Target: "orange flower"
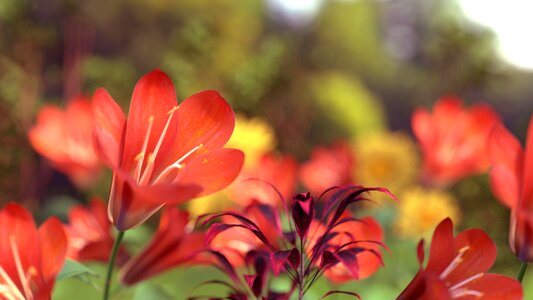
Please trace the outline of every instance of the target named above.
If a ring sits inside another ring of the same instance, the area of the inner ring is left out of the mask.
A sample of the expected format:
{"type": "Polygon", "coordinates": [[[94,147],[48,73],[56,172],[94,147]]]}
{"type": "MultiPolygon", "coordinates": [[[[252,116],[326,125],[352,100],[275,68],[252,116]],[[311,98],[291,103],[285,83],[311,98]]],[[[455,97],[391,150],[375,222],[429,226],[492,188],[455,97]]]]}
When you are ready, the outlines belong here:
{"type": "MultiPolygon", "coordinates": [[[[101,199],[95,198],[90,201],[90,208],[80,205],[78,205],[69,210],[69,225],[65,226],[67,232],[69,237],[69,247],[67,257],[77,261],[96,261],[107,262],[114,242],[114,238],[111,233],[111,224],[107,216],[106,208],[101,199]]],[[[123,248],[120,248],[118,260],[120,265],[126,260],[128,255],[123,248]]]]}
{"type": "Polygon", "coordinates": [[[352,178],[354,163],[354,157],[348,144],[341,140],[330,147],[316,147],[311,154],[311,159],[300,166],[299,177],[303,184],[314,194],[318,195],[330,187],[344,185],[352,182],[352,178]]]}
{"type": "Polygon", "coordinates": [[[463,109],[460,99],[452,97],[441,98],[435,105],[433,114],[424,109],[417,109],[412,116],[412,125],[413,131],[420,144],[424,159],[424,179],[438,185],[445,185],[467,176],[484,172],[488,169],[489,162],[486,144],[489,133],[500,117],[488,106],[479,104],[473,106],[468,110],[463,109]]]}
{"type": "Polygon", "coordinates": [[[244,158],[243,154],[240,150],[222,148],[230,137],[234,127],[235,120],[233,111],[224,99],[215,91],[205,91],[191,96],[177,106],[176,96],[173,84],[168,76],[158,69],[141,78],[134,89],[127,121],[119,106],[103,88],[95,92],[93,103],[97,127],[95,132],[97,148],[104,160],[113,170],[113,182],[111,188],[108,212],[114,224],[120,232],[129,229],[142,223],[165,204],[178,204],[197,196],[207,195],[223,188],[233,181],[240,171],[244,158]]]}
{"type": "Polygon", "coordinates": [[[524,262],[533,262],[533,146],[533,117],[531,117],[529,123],[528,134],[525,149],[523,149],[518,140],[500,124],[495,127],[490,136],[488,145],[492,166],[490,174],[491,187],[495,194],[501,202],[512,210],[510,232],[510,243],[511,249],[520,260],[524,262]]]}
{"type": "Polygon", "coordinates": [[[279,198],[277,191],[286,199],[290,199],[294,191],[297,177],[297,164],[294,158],[288,155],[278,156],[272,153],[263,155],[253,167],[243,170],[234,184],[231,185],[228,192],[230,199],[242,206],[246,206],[253,202],[267,203],[275,206],[279,206],[283,203],[279,198]]]}
{"type": "Polygon", "coordinates": [[[160,273],[182,264],[189,264],[194,262],[194,256],[204,249],[204,238],[205,234],[200,232],[192,232],[187,228],[188,218],[188,213],[173,207],[168,207],[163,212],[161,216],[159,227],[149,243],[139,254],[127,262],[121,272],[121,282],[127,285],[132,285],[160,273]]]}
{"type": "Polygon", "coordinates": [[[28,137],[33,148],[41,155],[50,161],[53,167],[66,174],[80,187],[86,187],[94,181],[100,172],[101,168],[101,164],[93,145],[93,137],[94,123],[91,103],[82,97],[78,97],[69,101],[65,111],[51,105],[44,106],[39,112],[36,125],[29,130],[28,137]]]}
{"type": "Polygon", "coordinates": [[[30,213],[24,207],[11,203],[0,210],[0,299],[29,300],[43,300],[50,299],[56,276],[63,266],[67,249],[68,240],[62,225],[56,218],[50,218],[43,223],[38,230],[30,213]]]}

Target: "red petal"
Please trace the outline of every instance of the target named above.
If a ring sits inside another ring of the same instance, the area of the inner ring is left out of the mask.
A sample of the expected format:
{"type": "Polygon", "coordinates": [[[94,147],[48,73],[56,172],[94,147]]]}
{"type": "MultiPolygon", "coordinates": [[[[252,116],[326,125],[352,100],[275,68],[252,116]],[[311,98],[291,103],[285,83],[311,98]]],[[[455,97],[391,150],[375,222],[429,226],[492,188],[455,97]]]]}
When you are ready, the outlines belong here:
{"type": "Polygon", "coordinates": [[[121,277],[122,282],[129,285],[133,284],[183,263],[187,262],[189,258],[202,248],[204,235],[199,233],[186,233],[185,230],[188,220],[188,213],[181,211],[176,208],[167,208],[162,214],[159,226],[157,231],[146,247],[135,257],[129,261],[122,270],[121,277]]]}
{"type": "Polygon", "coordinates": [[[425,269],[428,271],[432,271],[439,274],[450,264],[454,257],[454,249],[453,228],[453,224],[450,218],[445,218],[437,227],[433,235],[430,247],[430,251],[427,268],[425,269]]]}
{"type": "Polygon", "coordinates": [[[202,187],[202,192],[196,196],[206,195],[220,190],[224,188],[232,182],[236,178],[240,171],[244,160],[244,155],[240,150],[230,149],[218,149],[199,156],[186,165],[182,172],[179,173],[176,182],[185,185],[197,185],[202,187]]]}
{"type": "MultiPolygon", "coordinates": [[[[223,147],[229,139],[234,129],[235,119],[234,113],[228,103],[215,91],[205,91],[196,94],[189,97],[179,105],[178,114],[178,123],[177,136],[172,147],[173,151],[168,153],[161,163],[162,167],[168,165],[176,161],[185,155],[192,149],[202,144],[202,149],[190,155],[186,162],[202,153],[223,147]]],[[[160,168],[155,171],[160,172],[160,168]]]]}
{"type": "Polygon", "coordinates": [[[477,274],[485,272],[490,268],[496,259],[497,251],[495,244],[487,234],[480,229],[472,229],[461,232],[454,238],[455,252],[458,256],[460,251],[464,251],[461,257],[461,261],[446,278],[447,282],[457,283],[477,274]]]}
{"type": "Polygon", "coordinates": [[[436,135],[434,126],[433,126],[430,113],[424,109],[418,109],[412,114],[411,124],[414,135],[422,146],[423,153],[428,148],[435,144],[436,135]]]}
{"type": "Polygon", "coordinates": [[[96,147],[105,163],[112,167],[118,167],[120,162],[120,157],[122,154],[123,140],[123,136],[126,122],[124,114],[118,104],[116,103],[105,89],[97,89],[94,94],[92,99],[93,111],[95,122],[95,127],[96,147]]]}
{"type": "Polygon", "coordinates": [[[452,298],[445,283],[437,277],[439,276],[432,272],[427,272],[420,270],[409,284],[399,296],[396,300],[448,300],[452,299],[452,298]]]}
{"type": "Polygon", "coordinates": [[[53,280],[62,267],[65,259],[68,245],[67,236],[60,221],[55,218],[51,218],[44,222],[39,229],[39,234],[41,245],[41,250],[42,262],[41,269],[45,281],[53,280]]]}
{"type": "Polygon", "coordinates": [[[484,274],[481,278],[470,283],[463,288],[470,290],[482,292],[482,297],[478,298],[473,296],[471,297],[462,297],[459,299],[471,300],[475,299],[498,300],[519,300],[523,299],[523,292],[521,284],[516,280],[510,277],[496,274],[484,274]]]}
{"type": "Polygon", "coordinates": [[[14,250],[12,246],[14,241],[24,269],[27,269],[30,265],[40,267],[40,255],[37,240],[37,234],[34,222],[30,213],[23,207],[14,203],[10,203],[0,210],[0,265],[11,279],[20,289],[22,288],[13,255],[14,250]]]}
{"type": "Polygon", "coordinates": [[[522,189],[522,193],[520,207],[525,209],[529,211],[533,210],[533,116],[532,116],[529,123],[528,132],[525,149],[523,170],[522,189]]]}
{"type": "Polygon", "coordinates": [[[425,258],[424,241],[425,240],[421,239],[417,246],[417,258],[421,269],[424,262],[425,258]]]}
{"type": "Polygon", "coordinates": [[[490,173],[491,186],[493,191],[502,203],[511,208],[516,205],[519,197],[519,181],[521,177],[521,168],[523,160],[523,151],[519,141],[508,131],[501,124],[497,124],[494,128],[489,136],[488,144],[489,156],[492,166],[490,173]]]}
{"type": "MultiPolygon", "coordinates": [[[[149,138],[146,150],[146,155],[153,152],[166,124],[169,117],[169,113],[177,104],[175,89],[170,78],[166,74],[159,70],[155,70],[141,77],[134,89],[130,106],[125,137],[125,145],[121,168],[128,172],[132,172],[137,163],[134,159],[138,154],[142,152],[145,139],[149,138]],[[148,138],[147,135],[151,117],[154,121],[148,138]]],[[[166,136],[160,149],[160,153],[166,153],[169,147],[174,141],[178,120],[174,115],[169,125],[166,136]]]]}
{"type": "Polygon", "coordinates": [[[438,102],[434,105],[433,114],[433,122],[435,122],[437,132],[441,134],[448,132],[451,129],[458,126],[449,126],[453,124],[458,121],[464,121],[464,112],[462,108],[462,101],[458,98],[454,96],[449,96],[439,99],[438,102]]]}
{"type": "Polygon", "coordinates": [[[40,110],[38,115],[36,125],[29,130],[28,138],[33,148],[40,154],[53,161],[63,161],[67,158],[64,151],[61,147],[57,147],[58,144],[62,145],[64,141],[64,137],[66,136],[66,129],[64,125],[66,122],[65,113],[55,106],[47,105],[40,110]]]}

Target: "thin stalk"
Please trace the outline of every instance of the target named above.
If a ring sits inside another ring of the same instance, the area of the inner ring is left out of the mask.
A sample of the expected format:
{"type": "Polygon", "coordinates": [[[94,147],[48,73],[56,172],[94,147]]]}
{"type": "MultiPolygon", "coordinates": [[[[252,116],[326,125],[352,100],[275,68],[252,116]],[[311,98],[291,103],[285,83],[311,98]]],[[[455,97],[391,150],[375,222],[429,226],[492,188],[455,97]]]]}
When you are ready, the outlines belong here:
{"type": "Polygon", "coordinates": [[[520,267],[519,271],[517,275],[517,279],[521,284],[522,282],[527,269],[529,263],[523,262],[520,267]]]}
{"type": "Polygon", "coordinates": [[[116,256],[117,256],[120,244],[124,236],[125,232],[126,231],[118,231],[112,250],[111,255],[108,266],[105,284],[103,298],[103,300],[107,300],[109,299],[109,295],[110,289],[113,270],[115,264],[116,256]]]}

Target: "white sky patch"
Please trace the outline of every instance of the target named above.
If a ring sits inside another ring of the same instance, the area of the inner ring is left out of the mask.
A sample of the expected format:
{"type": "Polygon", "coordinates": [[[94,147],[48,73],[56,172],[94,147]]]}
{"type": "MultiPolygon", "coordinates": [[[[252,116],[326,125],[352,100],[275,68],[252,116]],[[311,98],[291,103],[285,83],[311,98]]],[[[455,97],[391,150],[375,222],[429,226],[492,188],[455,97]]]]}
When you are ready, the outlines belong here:
{"type": "Polygon", "coordinates": [[[316,15],[319,11],[322,5],[325,0],[267,0],[267,4],[274,13],[280,13],[292,23],[301,24],[305,24],[310,22],[316,15]]]}
{"type": "Polygon", "coordinates": [[[533,12],[533,1],[529,0],[457,0],[460,6],[466,16],[473,21],[489,28],[494,31],[497,36],[498,42],[498,49],[503,59],[514,66],[524,69],[533,70],[533,18],[530,16],[533,12]]]}

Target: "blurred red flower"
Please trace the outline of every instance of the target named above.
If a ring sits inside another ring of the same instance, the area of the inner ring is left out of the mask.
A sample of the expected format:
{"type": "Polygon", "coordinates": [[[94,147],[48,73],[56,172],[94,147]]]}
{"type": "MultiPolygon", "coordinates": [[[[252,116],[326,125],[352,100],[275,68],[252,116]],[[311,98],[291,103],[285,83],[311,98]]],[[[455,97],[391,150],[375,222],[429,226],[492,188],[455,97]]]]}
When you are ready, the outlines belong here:
{"type": "Polygon", "coordinates": [[[205,234],[201,232],[191,232],[189,227],[187,226],[189,219],[188,213],[180,210],[174,207],[167,207],[162,213],[158,229],[146,247],[138,254],[127,262],[121,271],[121,282],[127,285],[132,285],[146,279],[182,264],[189,264],[202,261],[200,260],[195,260],[195,256],[204,249],[204,240],[205,234]]]}
{"type": "MultiPolygon", "coordinates": [[[[77,261],[95,261],[108,262],[114,241],[114,237],[111,233],[111,224],[107,215],[106,207],[101,199],[95,198],[90,200],[90,206],[77,205],[70,209],[68,217],[69,219],[69,224],[65,226],[67,232],[69,237],[69,247],[67,257],[77,261]]],[[[127,260],[128,255],[123,247],[121,247],[118,254],[117,263],[122,264],[127,260]]]]}
{"type": "Polygon", "coordinates": [[[68,240],[62,225],[57,218],[49,218],[37,230],[30,212],[18,204],[10,203],[0,210],[0,298],[22,300],[26,299],[39,300],[45,300],[50,299],[56,276],[62,268],[66,256],[68,240]]]}
{"type": "Polygon", "coordinates": [[[230,199],[244,207],[254,202],[265,203],[276,206],[280,206],[282,202],[279,198],[279,194],[285,199],[289,199],[294,192],[297,179],[297,163],[295,159],[288,155],[283,155],[279,156],[273,153],[269,153],[262,156],[255,165],[248,169],[243,170],[236,181],[231,185],[228,191],[230,199]]]}
{"type": "Polygon", "coordinates": [[[311,159],[300,166],[299,173],[299,177],[304,186],[314,194],[318,195],[327,189],[333,186],[337,186],[352,183],[354,163],[354,156],[348,144],[342,140],[329,147],[318,147],[313,150],[311,154],[311,159]]]}
{"type": "Polygon", "coordinates": [[[510,245],[511,249],[520,260],[524,262],[533,262],[533,117],[531,117],[529,122],[528,133],[525,149],[523,149],[520,143],[502,124],[498,124],[490,134],[488,145],[492,167],[490,171],[490,180],[492,189],[494,193],[501,202],[512,210],[510,230],[510,245]]]}
{"type": "MultiPolygon", "coordinates": [[[[384,236],[382,227],[377,221],[370,217],[366,217],[359,220],[354,220],[342,223],[336,226],[333,230],[337,235],[329,241],[329,251],[333,251],[340,246],[356,241],[355,246],[368,250],[355,254],[358,265],[357,271],[354,275],[350,271],[344,264],[339,263],[330,268],[325,271],[324,276],[334,283],[343,283],[354,279],[359,280],[367,278],[377,271],[382,264],[380,255],[384,240],[384,236]]],[[[313,222],[309,230],[312,241],[322,237],[326,226],[318,222],[313,222]]],[[[350,218],[349,214],[345,214],[346,219],[350,218]]]]}
{"type": "Polygon", "coordinates": [[[131,100],[128,121],[118,105],[104,89],[98,89],[95,93],[93,102],[96,124],[96,145],[104,160],[113,170],[113,181],[110,193],[109,208],[109,215],[118,230],[123,231],[139,225],[165,204],[176,204],[184,202],[194,197],[212,193],[225,187],[234,180],[242,167],[244,156],[240,150],[222,148],[231,136],[235,121],[234,113],[226,101],[216,91],[205,91],[191,96],[177,106],[175,90],[170,78],[158,69],[142,77],[136,85],[131,100]]]}
{"type": "Polygon", "coordinates": [[[487,139],[491,130],[499,120],[498,116],[489,106],[480,104],[474,105],[468,110],[463,108],[461,100],[454,97],[446,97],[440,99],[435,105],[432,113],[420,108],[415,111],[412,117],[412,129],[420,144],[424,159],[424,179],[436,185],[446,185],[467,176],[484,172],[488,169],[489,162],[486,147],[487,139]]]}
{"type": "Polygon", "coordinates": [[[39,111],[36,124],[32,127],[28,133],[28,137],[31,145],[38,153],[50,161],[53,167],[69,176],[74,183],[81,187],[86,187],[92,183],[99,174],[102,166],[93,145],[93,135],[94,125],[93,114],[90,102],[81,96],[70,100],[67,105],[64,111],[57,107],[50,105],[46,105],[39,111]]]}
{"type": "Polygon", "coordinates": [[[523,293],[520,283],[513,278],[501,275],[485,273],[495,261],[497,249],[495,245],[488,235],[479,229],[466,230],[453,237],[453,224],[449,217],[440,223],[435,230],[430,247],[429,259],[426,268],[422,266],[424,259],[424,244],[422,239],[418,246],[418,260],[421,268],[411,282],[397,299],[402,300],[428,299],[437,300],[464,299],[479,299],[477,298],[500,300],[522,299],[523,293]]]}

